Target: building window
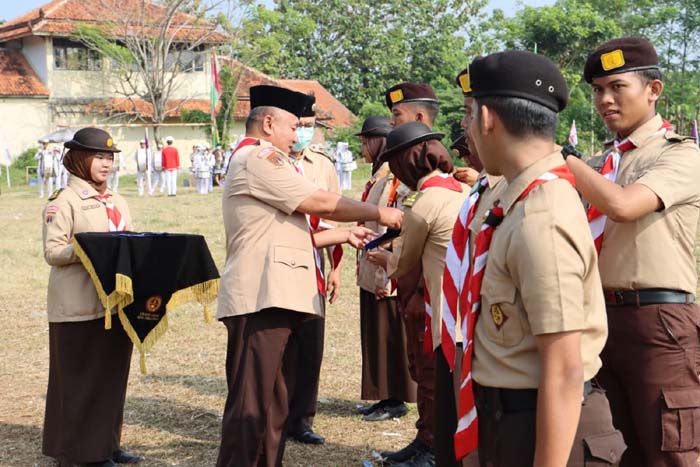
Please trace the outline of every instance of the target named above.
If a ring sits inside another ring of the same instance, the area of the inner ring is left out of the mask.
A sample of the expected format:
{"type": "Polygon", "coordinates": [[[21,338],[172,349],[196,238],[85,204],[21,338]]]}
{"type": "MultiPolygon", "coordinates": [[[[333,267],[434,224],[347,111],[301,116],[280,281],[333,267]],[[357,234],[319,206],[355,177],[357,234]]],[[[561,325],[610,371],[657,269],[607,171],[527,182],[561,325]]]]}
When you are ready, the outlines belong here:
{"type": "Polygon", "coordinates": [[[102,66],[102,58],[97,51],[91,50],[81,43],[62,39],[55,39],[53,43],[54,47],[54,68],[58,70],[70,70],[93,71],[101,70],[102,66]]]}
{"type": "Polygon", "coordinates": [[[184,51],[180,53],[179,62],[179,67],[181,71],[186,72],[200,72],[204,71],[204,65],[205,53],[201,51],[184,51]]]}

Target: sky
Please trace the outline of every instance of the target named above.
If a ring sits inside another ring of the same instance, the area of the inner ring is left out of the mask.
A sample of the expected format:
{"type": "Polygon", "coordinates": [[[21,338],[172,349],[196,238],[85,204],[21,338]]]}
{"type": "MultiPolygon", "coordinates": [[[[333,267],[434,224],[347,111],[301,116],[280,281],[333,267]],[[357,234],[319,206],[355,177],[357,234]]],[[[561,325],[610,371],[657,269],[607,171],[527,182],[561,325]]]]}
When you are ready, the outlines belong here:
{"type": "MultiPolygon", "coordinates": [[[[9,20],[19,16],[45,4],[49,3],[50,0],[0,0],[0,19],[9,20]]],[[[552,0],[489,0],[487,9],[490,10],[497,8],[503,9],[507,14],[516,10],[517,6],[522,5],[537,6],[548,5],[555,2],[552,0]]],[[[273,4],[271,0],[262,0],[261,2],[271,7],[273,4]]]]}

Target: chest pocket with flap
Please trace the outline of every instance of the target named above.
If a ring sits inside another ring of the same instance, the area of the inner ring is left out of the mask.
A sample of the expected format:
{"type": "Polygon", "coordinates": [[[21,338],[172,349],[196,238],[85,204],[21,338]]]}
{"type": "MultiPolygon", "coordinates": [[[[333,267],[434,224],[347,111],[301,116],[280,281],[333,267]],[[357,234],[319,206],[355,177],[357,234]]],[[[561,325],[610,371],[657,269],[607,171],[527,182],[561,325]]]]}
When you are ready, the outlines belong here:
{"type": "Polygon", "coordinates": [[[482,300],[482,308],[480,313],[479,320],[485,320],[484,327],[490,340],[504,347],[511,347],[520,343],[524,337],[524,333],[521,313],[516,302],[516,288],[510,281],[504,278],[495,277],[487,274],[483,281],[482,300]]]}
{"type": "Polygon", "coordinates": [[[274,262],[283,264],[293,269],[300,268],[307,268],[311,267],[313,259],[312,257],[313,253],[309,251],[297,248],[277,245],[274,247],[273,260],[274,262]]]}

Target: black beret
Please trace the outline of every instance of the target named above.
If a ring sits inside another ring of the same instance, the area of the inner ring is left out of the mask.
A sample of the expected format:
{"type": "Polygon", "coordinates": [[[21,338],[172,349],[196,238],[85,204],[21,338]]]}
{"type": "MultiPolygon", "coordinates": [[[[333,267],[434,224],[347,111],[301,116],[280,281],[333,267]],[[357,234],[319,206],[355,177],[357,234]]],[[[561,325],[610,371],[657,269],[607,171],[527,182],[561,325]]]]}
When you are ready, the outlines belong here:
{"type": "Polygon", "coordinates": [[[588,57],[584,69],[584,78],[586,82],[592,83],[593,78],[632,71],[648,69],[659,69],[659,59],[653,45],[647,39],[632,37],[613,39],[601,45],[588,57]]]}
{"type": "Polygon", "coordinates": [[[456,139],[452,142],[449,148],[457,150],[460,158],[464,158],[470,154],[470,150],[467,143],[464,135],[462,134],[456,139]]]}
{"type": "Polygon", "coordinates": [[[415,145],[422,142],[430,140],[441,140],[445,135],[442,133],[432,131],[428,126],[421,122],[415,121],[402,124],[392,130],[387,136],[386,142],[387,144],[385,151],[377,158],[379,163],[387,162],[390,158],[401,150],[415,145]]]}
{"type": "Polygon", "coordinates": [[[121,150],[116,147],[110,134],[104,130],[92,127],[89,127],[78,130],[71,140],[64,143],[64,148],[94,152],[108,152],[112,153],[121,152],[121,150]]]}
{"type": "Polygon", "coordinates": [[[360,132],[355,134],[355,136],[387,136],[392,129],[391,125],[391,121],[388,117],[378,116],[369,116],[364,121],[360,132]]]}
{"type": "Polygon", "coordinates": [[[308,94],[307,95],[309,99],[307,103],[307,105],[302,113],[301,117],[315,117],[316,111],[316,99],[314,95],[308,94]]]}
{"type": "Polygon", "coordinates": [[[412,102],[420,102],[439,103],[433,89],[429,84],[404,82],[391,87],[386,91],[385,96],[387,106],[390,110],[394,104],[412,102]]]}
{"type": "Polygon", "coordinates": [[[259,85],[250,88],[250,101],[251,109],[264,106],[276,107],[289,112],[300,118],[306,107],[311,105],[309,103],[313,97],[306,94],[275,86],[259,85]]]}
{"type": "Polygon", "coordinates": [[[525,99],[542,105],[555,112],[560,112],[566,107],[568,100],[568,89],[567,84],[561,72],[553,62],[544,56],[525,51],[515,51],[511,50],[477,58],[470,65],[470,82],[472,90],[471,96],[475,98],[484,97],[515,97],[525,99]]]}
{"type": "Polygon", "coordinates": [[[456,84],[460,87],[462,91],[465,96],[471,96],[472,91],[471,82],[469,71],[469,66],[468,66],[458,74],[455,79],[456,84]]]}

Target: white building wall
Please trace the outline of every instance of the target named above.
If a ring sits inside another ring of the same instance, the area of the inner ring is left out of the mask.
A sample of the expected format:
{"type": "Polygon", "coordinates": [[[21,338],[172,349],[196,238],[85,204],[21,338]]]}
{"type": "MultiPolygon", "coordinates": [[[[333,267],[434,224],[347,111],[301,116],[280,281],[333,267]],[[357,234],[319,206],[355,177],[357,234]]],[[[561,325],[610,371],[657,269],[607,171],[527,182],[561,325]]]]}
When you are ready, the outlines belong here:
{"type": "Polygon", "coordinates": [[[48,75],[47,50],[47,38],[39,36],[30,36],[23,39],[21,51],[34,70],[37,75],[44,85],[48,86],[48,75]]]}
{"type": "Polygon", "coordinates": [[[48,98],[0,98],[0,149],[6,143],[13,159],[27,149],[39,146],[38,139],[52,131],[48,103],[48,98]]]}

